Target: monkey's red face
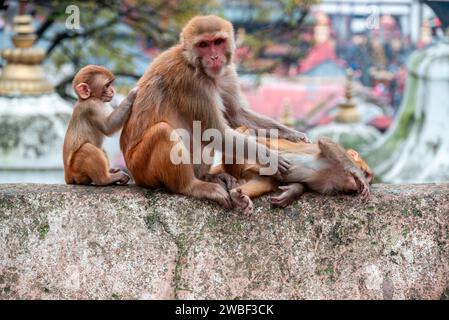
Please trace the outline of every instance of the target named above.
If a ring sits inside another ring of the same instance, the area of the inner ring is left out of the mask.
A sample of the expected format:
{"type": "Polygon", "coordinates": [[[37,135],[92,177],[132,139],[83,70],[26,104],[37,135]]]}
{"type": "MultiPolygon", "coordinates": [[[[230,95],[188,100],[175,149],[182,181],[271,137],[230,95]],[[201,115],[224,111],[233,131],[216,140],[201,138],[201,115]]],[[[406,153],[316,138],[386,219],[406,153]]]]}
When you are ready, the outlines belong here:
{"type": "Polygon", "coordinates": [[[209,75],[214,76],[220,75],[223,68],[228,63],[227,52],[227,39],[220,37],[204,37],[194,45],[201,60],[201,62],[205,70],[209,75]]]}

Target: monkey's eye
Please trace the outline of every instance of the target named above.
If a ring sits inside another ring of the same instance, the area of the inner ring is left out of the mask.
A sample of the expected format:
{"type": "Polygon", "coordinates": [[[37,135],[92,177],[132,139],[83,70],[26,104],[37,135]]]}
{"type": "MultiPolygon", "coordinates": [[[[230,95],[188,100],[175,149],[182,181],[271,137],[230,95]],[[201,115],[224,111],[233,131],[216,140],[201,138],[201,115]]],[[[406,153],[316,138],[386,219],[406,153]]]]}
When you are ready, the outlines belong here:
{"type": "Polygon", "coordinates": [[[220,38],[218,40],[217,38],[214,42],[214,45],[218,46],[224,43],[225,41],[224,39],[220,38]]]}
{"type": "Polygon", "coordinates": [[[201,48],[205,48],[208,47],[208,43],[204,41],[202,41],[197,45],[201,48]]]}

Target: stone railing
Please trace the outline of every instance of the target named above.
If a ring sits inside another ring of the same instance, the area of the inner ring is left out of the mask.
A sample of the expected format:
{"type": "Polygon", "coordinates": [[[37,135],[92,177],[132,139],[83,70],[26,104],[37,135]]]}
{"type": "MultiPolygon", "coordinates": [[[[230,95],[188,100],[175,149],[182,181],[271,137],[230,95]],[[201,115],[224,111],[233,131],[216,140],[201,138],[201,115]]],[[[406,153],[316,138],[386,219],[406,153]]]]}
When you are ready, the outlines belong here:
{"type": "Polygon", "coordinates": [[[407,185],[379,185],[373,185],[371,199],[366,202],[355,196],[325,196],[306,194],[290,208],[284,210],[271,208],[267,196],[255,201],[255,213],[251,218],[234,211],[227,211],[214,204],[164,192],[144,190],[136,187],[81,187],[58,185],[0,185],[0,299],[50,299],[54,298],[155,299],[236,299],[437,299],[449,297],[449,184],[407,185]]]}

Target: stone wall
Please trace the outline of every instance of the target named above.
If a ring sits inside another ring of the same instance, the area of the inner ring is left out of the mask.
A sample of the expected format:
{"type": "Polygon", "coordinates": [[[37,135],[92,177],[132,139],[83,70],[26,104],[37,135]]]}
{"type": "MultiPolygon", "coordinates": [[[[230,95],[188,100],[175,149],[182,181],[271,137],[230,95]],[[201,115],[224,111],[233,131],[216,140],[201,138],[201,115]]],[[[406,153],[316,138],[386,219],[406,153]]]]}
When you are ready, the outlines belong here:
{"type": "Polygon", "coordinates": [[[136,187],[81,187],[58,185],[0,185],[0,299],[174,299],[402,299],[449,299],[449,184],[408,185],[374,185],[371,199],[366,202],[355,196],[325,196],[306,194],[290,208],[284,210],[271,208],[267,197],[255,201],[255,214],[249,218],[238,212],[223,210],[217,205],[159,191],[142,190],[136,187]]]}

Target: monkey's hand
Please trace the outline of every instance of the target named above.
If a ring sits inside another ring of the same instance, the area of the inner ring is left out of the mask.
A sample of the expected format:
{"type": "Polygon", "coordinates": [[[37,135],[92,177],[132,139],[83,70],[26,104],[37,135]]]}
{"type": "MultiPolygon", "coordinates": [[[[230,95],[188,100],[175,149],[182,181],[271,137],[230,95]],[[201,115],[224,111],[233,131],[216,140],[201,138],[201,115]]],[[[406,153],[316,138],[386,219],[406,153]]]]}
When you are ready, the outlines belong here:
{"type": "Polygon", "coordinates": [[[284,135],[280,135],[282,136],[280,137],[293,142],[297,142],[301,141],[307,143],[311,143],[311,142],[307,136],[303,133],[295,130],[291,130],[291,131],[284,135]]]}
{"type": "Polygon", "coordinates": [[[283,186],[279,186],[279,189],[283,191],[280,195],[271,197],[270,201],[274,206],[284,208],[288,206],[300,196],[302,195],[304,191],[304,187],[302,184],[298,183],[294,183],[287,185],[283,186]]]}
{"type": "Polygon", "coordinates": [[[268,155],[269,159],[269,163],[260,163],[261,167],[259,174],[264,176],[268,175],[272,176],[273,175],[281,175],[281,176],[287,173],[290,167],[290,162],[282,155],[278,152],[274,150],[269,150],[269,154],[268,155]],[[277,160],[277,168],[270,166],[274,164],[274,160],[277,160]],[[264,170],[267,168],[271,169],[268,171],[264,170]]]}
{"type": "Polygon", "coordinates": [[[283,174],[287,173],[290,167],[290,163],[284,156],[277,152],[273,152],[272,150],[271,155],[272,156],[278,157],[278,172],[282,174],[283,174]]]}
{"type": "Polygon", "coordinates": [[[233,189],[238,185],[237,183],[237,179],[232,176],[229,173],[223,172],[222,173],[212,174],[209,173],[204,176],[204,181],[217,183],[227,190],[229,190],[233,189]]]}
{"type": "Polygon", "coordinates": [[[355,181],[357,185],[358,189],[358,193],[361,194],[361,195],[363,199],[367,199],[370,195],[370,193],[369,184],[362,171],[357,168],[358,169],[354,168],[348,171],[351,174],[355,181]]]}
{"type": "Polygon", "coordinates": [[[212,182],[220,184],[221,186],[227,190],[230,190],[235,188],[238,184],[237,179],[236,179],[231,175],[227,173],[220,173],[216,174],[207,174],[204,176],[204,180],[208,182],[212,182]]]}
{"type": "Polygon", "coordinates": [[[133,104],[138,92],[139,88],[139,86],[138,88],[137,86],[132,89],[131,89],[126,98],[126,101],[131,105],[133,104]]]}

